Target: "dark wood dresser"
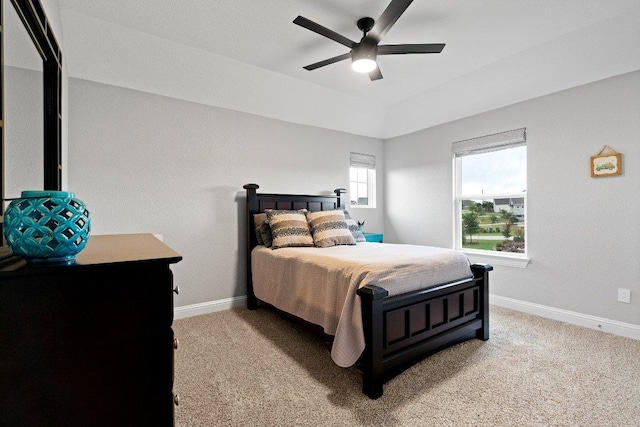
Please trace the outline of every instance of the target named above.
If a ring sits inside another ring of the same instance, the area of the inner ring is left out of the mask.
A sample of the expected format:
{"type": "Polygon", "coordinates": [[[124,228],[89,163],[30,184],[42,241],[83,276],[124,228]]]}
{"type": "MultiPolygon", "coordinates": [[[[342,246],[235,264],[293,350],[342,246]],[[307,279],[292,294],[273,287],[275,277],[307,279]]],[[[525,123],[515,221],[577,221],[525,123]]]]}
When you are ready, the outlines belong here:
{"type": "Polygon", "coordinates": [[[177,342],[172,331],[174,286],[170,264],[179,262],[183,258],[151,234],[132,234],[128,235],[93,235],[73,265],[32,264],[16,257],[6,257],[0,261],[0,426],[174,426],[174,405],[178,402],[173,390],[173,357],[177,342]]]}

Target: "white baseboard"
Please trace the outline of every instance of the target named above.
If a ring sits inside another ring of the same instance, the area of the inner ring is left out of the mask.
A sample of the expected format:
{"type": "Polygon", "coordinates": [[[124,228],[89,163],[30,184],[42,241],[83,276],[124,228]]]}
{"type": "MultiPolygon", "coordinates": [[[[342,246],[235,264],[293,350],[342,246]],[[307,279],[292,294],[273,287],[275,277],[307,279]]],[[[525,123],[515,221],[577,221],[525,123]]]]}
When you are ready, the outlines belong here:
{"type": "Polygon", "coordinates": [[[247,296],[236,297],[201,303],[177,307],[174,308],[174,319],[180,319],[225,310],[246,305],[247,296]]]}
{"type": "MultiPolygon", "coordinates": [[[[640,326],[608,319],[537,304],[491,294],[490,299],[491,304],[542,317],[565,322],[630,338],[640,340],[640,326]]],[[[246,295],[230,298],[178,307],[174,308],[174,319],[180,319],[229,309],[246,305],[246,295]]]]}
{"type": "Polygon", "coordinates": [[[527,302],[490,294],[490,303],[499,306],[543,317],[610,333],[634,339],[640,340],[640,325],[631,324],[570,311],[542,305],[527,302]]]}

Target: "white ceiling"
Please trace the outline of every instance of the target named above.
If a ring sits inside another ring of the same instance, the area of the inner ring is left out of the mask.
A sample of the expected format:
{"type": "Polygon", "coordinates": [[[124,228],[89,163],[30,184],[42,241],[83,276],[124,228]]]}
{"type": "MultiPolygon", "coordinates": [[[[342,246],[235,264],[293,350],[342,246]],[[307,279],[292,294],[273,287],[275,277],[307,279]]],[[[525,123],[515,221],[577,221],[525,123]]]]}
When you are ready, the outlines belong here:
{"type": "Polygon", "coordinates": [[[499,76],[509,81],[509,91],[513,96],[503,102],[512,102],[540,95],[586,82],[640,69],[640,46],[638,40],[627,40],[629,32],[619,32],[622,24],[640,28],[640,0],[415,0],[383,39],[382,44],[421,43],[447,43],[442,54],[381,56],[378,61],[385,79],[373,82],[367,76],[351,71],[349,59],[312,71],[303,70],[303,66],[348,52],[344,46],[291,23],[300,14],[357,42],[362,35],[354,23],[363,16],[379,17],[391,0],[134,0],[59,0],[61,11],[67,10],[213,53],[352,96],[387,109],[423,94],[432,105],[442,105],[455,96],[450,89],[459,81],[475,82],[474,103],[480,110],[486,97],[488,107],[495,108],[495,84],[487,71],[513,60],[536,65],[499,76]],[[544,79],[535,78],[544,69],[544,79]]]}

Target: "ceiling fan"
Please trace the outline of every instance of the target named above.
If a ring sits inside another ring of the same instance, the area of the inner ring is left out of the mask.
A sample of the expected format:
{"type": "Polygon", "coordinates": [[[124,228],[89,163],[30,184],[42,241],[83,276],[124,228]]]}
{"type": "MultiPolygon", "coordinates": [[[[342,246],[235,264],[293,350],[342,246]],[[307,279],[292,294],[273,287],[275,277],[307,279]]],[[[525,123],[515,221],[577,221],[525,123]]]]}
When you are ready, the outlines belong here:
{"type": "Polygon", "coordinates": [[[414,0],[392,0],[377,21],[369,17],[360,18],[357,22],[357,26],[363,33],[362,39],[357,43],[345,37],[302,16],[298,16],[293,23],[310,30],[339,43],[351,49],[349,53],[340,55],[302,67],[309,71],[350,58],[352,59],[352,69],[357,72],[368,73],[372,81],[382,79],[382,74],[376,60],[378,55],[441,53],[446,44],[415,44],[379,45],[381,40],[413,1],[414,0]]]}

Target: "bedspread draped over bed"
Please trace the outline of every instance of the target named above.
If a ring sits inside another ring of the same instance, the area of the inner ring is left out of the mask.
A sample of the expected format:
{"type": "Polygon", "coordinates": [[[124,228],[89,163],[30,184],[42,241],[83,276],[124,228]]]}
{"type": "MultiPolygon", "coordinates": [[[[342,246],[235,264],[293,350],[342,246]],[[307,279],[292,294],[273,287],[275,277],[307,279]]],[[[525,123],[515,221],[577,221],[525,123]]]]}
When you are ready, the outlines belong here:
{"type": "Polygon", "coordinates": [[[322,327],[326,333],[335,336],[331,356],[336,365],[347,367],[355,363],[365,348],[360,299],[356,292],[358,288],[371,284],[385,288],[391,296],[473,277],[468,258],[463,253],[449,249],[413,245],[380,243],[360,243],[350,246],[336,246],[325,248],[282,248],[274,250],[259,245],[252,251],[252,268],[254,292],[258,298],[278,308],[322,327]]]}

